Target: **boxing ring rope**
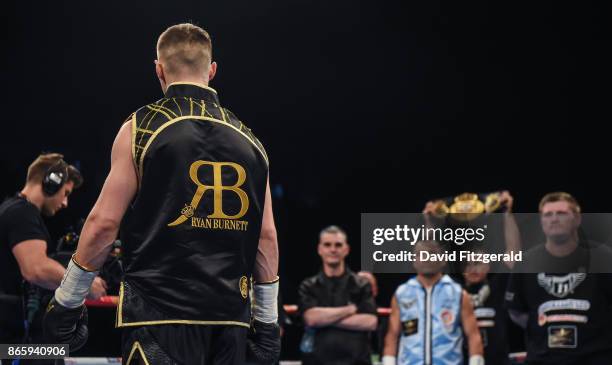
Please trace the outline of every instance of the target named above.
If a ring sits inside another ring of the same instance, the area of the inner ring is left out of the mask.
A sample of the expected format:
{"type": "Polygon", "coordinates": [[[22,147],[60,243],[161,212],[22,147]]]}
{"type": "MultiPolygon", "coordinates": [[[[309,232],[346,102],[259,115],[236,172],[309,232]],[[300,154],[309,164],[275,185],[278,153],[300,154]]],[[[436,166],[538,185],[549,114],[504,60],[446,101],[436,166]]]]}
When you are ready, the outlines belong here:
{"type": "MultiPolygon", "coordinates": [[[[89,307],[108,308],[115,307],[117,306],[119,297],[117,296],[104,296],[97,300],[86,300],[85,304],[89,307]]],[[[298,311],[298,306],[291,304],[284,304],[283,307],[286,313],[290,315],[295,315],[298,311]]],[[[377,310],[379,316],[388,316],[392,310],[389,308],[384,308],[384,307],[377,310]]]]}
{"type": "MultiPolygon", "coordinates": [[[[114,308],[118,305],[119,297],[117,296],[104,296],[97,300],[86,300],[85,304],[89,307],[106,308],[114,308]]],[[[526,352],[509,353],[509,357],[515,364],[519,364],[523,363],[526,356],[526,352]]],[[[288,315],[296,315],[298,312],[298,306],[293,304],[286,304],[282,306],[288,315]]],[[[81,358],[86,361],[82,363],[81,359],[73,359],[77,362],[71,362],[67,361],[66,364],[75,364],[80,365],[97,363],[100,364],[94,360],[98,358],[81,358]]],[[[379,316],[389,316],[391,312],[391,309],[386,307],[380,307],[376,310],[379,316]]],[[[288,362],[281,361],[281,364],[286,365],[295,364],[299,364],[301,363],[292,361],[288,362]]],[[[110,361],[113,362],[114,359],[110,361]]]]}

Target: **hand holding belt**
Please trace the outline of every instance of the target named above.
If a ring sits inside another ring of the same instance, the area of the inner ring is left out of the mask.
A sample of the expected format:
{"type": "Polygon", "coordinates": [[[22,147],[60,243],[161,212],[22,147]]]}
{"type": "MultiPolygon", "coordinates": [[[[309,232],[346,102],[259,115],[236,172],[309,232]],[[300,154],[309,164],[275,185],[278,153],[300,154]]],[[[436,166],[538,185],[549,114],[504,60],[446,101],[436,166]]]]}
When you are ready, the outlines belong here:
{"type": "Polygon", "coordinates": [[[259,364],[275,364],[278,360],[281,348],[280,331],[280,327],[278,324],[278,299],[279,281],[278,276],[274,281],[265,283],[254,283],[253,288],[254,297],[253,300],[252,321],[251,326],[247,340],[247,361],[259,364]]]}
{"type": "Polygon", "coordinates": [[[445,218],[450,214],[452,218],[458,221],[470,221],[485,213],[503,212],[506,207],[502,204],[500,191],[499,192],[483,193],[479,194],[473,193],[465,193],[452,197],[435,200],[432,215],[438,218],[445,218]]]}

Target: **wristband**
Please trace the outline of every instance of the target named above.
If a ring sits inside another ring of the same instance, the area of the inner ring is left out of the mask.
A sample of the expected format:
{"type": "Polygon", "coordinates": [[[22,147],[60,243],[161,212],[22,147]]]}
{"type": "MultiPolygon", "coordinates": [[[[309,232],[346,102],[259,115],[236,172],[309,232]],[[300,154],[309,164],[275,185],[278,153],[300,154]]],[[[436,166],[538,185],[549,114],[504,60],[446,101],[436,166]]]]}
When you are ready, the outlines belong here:
{"type": "Polygon", "coordinates": [[[469,365],[483,365],[485,364],[484,359],[482,355],[471,355],[469,359],[469,365]]]}
{"type": "Polygon", "coordinates": [[[255,283],[253,286],[254,297],[253,314],[253,318],[259,322],[268,323],[276,323],[278,320],[278,301],[279,281],[277,276],[277,279],[271,282],[263,283],[255,283]]]}
{"type": "Polygon", "coordinates": [[[396,365],[396,357],[394,356],[386,355],[382,357],[382,365],[396,365]]]}
{"type": "Polygon", "coordinates": [[[86,296],[88,295],[91,285],[98,273],[97,271],[89,271],[84,269],[83,266],[77,263],[73,254],[73,256],[69,263],[60,285],[55,292],[55,300],[61,305],[68,308],[76,308],[84,304],[86,296]]]}

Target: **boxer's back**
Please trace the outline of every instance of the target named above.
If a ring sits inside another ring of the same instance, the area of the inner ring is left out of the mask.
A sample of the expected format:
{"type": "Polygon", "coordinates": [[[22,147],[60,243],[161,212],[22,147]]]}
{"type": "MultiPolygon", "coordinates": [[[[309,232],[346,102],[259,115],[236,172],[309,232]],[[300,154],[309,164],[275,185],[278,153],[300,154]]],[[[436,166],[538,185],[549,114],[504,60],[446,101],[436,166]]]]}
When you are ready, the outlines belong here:
{"type": "Polygon", "coordinates": [[[141,108],[132,115],[132,153],[139,180],[139,191],[122,222],[121,235],[123,244],[125,277],[122,285],[118,325],[173,323],[249,325],[248,287],[253,268],[260,233],[267,178],[267,158],[263,147],[250,131],[231,112],[221,107],[215,91],[203,85],[182,83],[170,85],[165,98],[141,108]]]}

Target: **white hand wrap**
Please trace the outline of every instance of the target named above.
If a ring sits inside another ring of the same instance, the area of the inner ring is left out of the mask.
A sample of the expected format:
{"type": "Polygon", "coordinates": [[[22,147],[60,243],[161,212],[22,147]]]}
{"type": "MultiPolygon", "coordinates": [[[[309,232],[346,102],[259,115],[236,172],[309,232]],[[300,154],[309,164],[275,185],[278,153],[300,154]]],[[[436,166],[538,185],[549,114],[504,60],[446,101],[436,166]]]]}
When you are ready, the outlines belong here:
{"type": "Polygon", "coordinates": [[[482,355],[471,355],[469,359],[469,365],[484,365],[485,363],[484,359],[482,355]]]}
{"type": "Polygon", "coordinates": [[[268,323],[276,323],[278,320],[278,301],[279,281],[277,276],[277,279],[270,283],[263,283],[259,284],[255,283],[253,286],[254,297],[253,314],[253,318],[259,322],[268,323]]]}
{"type": "Polygon", "coordinates": [[[84,304],[86,296],[88,295],[91,285],[98,273],[99,272],[85,270],[74,261],[74,255],[69,263],[61,283],[55,292],[55,300],[61,305],[68,308],[76,308],[84,304]]]}
{"type": "Polygon", "coordinates": [[[382,365],[396,365],[396,357],[394,356],[386,355],[382,357],[382,365]]]}

